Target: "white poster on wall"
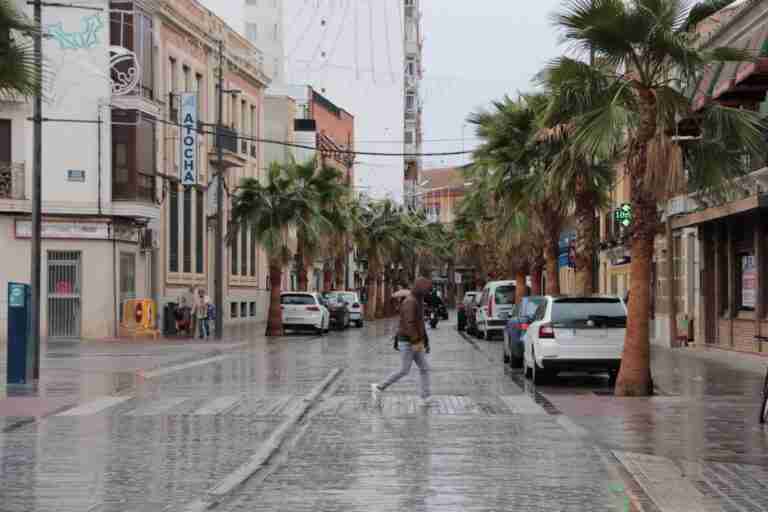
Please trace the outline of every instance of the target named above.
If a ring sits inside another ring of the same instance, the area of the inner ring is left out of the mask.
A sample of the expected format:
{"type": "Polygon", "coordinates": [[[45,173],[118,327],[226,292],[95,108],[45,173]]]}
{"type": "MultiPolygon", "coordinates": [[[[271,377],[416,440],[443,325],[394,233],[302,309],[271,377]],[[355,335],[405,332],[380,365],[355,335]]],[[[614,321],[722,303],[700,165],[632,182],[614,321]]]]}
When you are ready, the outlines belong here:
{"type": "Polygon", "coordinates": [[[197,150],[198,121],[197,116],[198,108],[197,93],[183,93],[180,95],[181,105],[180,114],[181,124],[179,170],[180,175],[179,178],[183,186],[197,185],[198,180],[198,173],[197,150]]]}
{"type": "Polygon", "coordinates": [[[742,302],[741,306],[745,308],[754,308],[757,301],[757,270],[755,265],[754,256],[748,255],[742,257],[742,302]]]}

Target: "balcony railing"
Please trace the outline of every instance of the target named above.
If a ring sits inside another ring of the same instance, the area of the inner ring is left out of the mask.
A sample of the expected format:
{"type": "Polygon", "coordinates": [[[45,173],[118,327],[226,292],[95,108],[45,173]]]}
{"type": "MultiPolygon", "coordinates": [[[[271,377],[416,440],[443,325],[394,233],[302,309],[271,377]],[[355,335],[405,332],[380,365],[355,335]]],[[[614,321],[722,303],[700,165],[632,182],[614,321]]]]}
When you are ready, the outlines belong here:
{"type": "Polygon", "coordinates": [[[0,199],[25,199],[25,167],[24,163],[18,163],[0,162],[0,199]]]}

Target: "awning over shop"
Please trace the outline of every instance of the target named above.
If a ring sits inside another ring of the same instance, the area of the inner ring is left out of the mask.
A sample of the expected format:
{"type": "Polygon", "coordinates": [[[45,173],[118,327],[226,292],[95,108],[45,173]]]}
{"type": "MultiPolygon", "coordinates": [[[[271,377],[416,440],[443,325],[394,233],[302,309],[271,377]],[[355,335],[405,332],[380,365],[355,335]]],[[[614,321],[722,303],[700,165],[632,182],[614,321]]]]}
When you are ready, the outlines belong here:
{"type": "Polygon", "coordinates": [[[768,24],[762,24],[756,29],[750,31],[730,47],[745,50],[755,56],[755,60],[750,62],[722,62],[711,65],[703,74],[697,86],[693,103],[693,110],[699,110],[709,102],[715,100],[723,104],[734,106],[740,106],[748,104],[756,105],[764,101],[768,90],[768,24]]]}
{"type": "Polygon", "coordinates": [[[678,229],[697,225],[738,214],[761,208],[768,208],[768,194],[760,194],[724,204],[720,206],[708,208],[677,217],[672,219],[672,229],[678,229]]]}

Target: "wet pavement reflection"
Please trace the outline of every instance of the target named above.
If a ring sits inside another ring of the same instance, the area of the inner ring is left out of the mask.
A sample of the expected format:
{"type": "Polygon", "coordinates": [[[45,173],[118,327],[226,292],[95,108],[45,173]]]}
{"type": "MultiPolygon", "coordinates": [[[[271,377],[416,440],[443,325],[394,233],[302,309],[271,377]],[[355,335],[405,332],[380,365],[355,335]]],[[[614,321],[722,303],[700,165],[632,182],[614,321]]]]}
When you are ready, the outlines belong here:
{"type": "Polygon", "coordinates": [[[427,407],[418,405],[417,371],[384,393],[380,406],[371,402],[368,387],[397,367],[399,355],[392,349],[393,321],[382,321],[324,336],[296,335],[270,341],[246,326],[222,343],[96,343],[46,346],[43,380],[38,390],[4,388],[0,403],[0,511],[180,511],[248,460],[287,419],[304,405],[304,397],[336,367],[344,372],[317,404],[267,472],[249,481],[216,509],[225,511],[380,510],[448,511],[495,510],[622,510],[628,487],[645,492],[632,478],[632,470],[651,463],[633,453],[656,457],[673,465],[696,464],[694,490],[700,497],[732,505],[731,510],[763,510],[768,472],[768,432],[757,424],[755,411],[762,376],[707,358],[693,357],[683,351],[654,350],[654,374],[659,393],[653,398],[613,398],[606,376],[567,374],[535,388],[517,371],[503,367],[499,341],[465,341],[448,322],[431,332],[434,403],[427,407]],[[624,466],[613,453],[627,453],[624,466]]]}

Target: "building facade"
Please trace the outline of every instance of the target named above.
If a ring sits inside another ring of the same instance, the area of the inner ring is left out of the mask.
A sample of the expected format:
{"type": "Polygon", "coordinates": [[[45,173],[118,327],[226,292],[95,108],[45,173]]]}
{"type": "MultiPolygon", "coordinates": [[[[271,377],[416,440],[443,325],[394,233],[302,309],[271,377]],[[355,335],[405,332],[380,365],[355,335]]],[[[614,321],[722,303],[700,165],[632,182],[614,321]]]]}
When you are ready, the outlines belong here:
{"type": "Polygon", "coordinates": [[[404,135],[405,147],[404,194],[408,205],[414,208],[419,206],[422,165],[421,157],[423,136],[422,125],[422,101],[421,94],[422,66],[422,55],[423,43],[421,21],[420,0],[404,0],[404,18],[405,22],[404,39],[405,59],[404,86],[404,135]]]}
{"type": "MultiPolygon", "coordinates": [[[[151,298],[159,305],[161,326],[163,304],[190,297],[190,290],[203,289],[213,296],[213,234],[212,184],[215,150],[211,124],[216,123],[216,69],[218,61],[218,40],[223,40],[226,90],[239,91],[225,97],[223,113],[227,130],[223,141],[227,188],[230,192],[243,176],[258,176],[263,153],[257,140],[263,125],[263,92],[269,81],[258,50],[194,0],[105,0],[102,4],[88,3],[104,11],[87,11],[45,5],[43,23],[48,35],[42,47],[51,77],[45,88],[43,142],[43,258],[41,310],[41,334],[50,338],[103,338],[117,335],[124,301],[134,298],[151,298]],[[197,99],[198,130],[191,144],[197,165],[195,182],[190,186],[180,186],[180,94],[189,93],[197,99]]],[[[5,289],[9,281],[29,282],[32,145],[31,103],[6,97],[0,107],[0,243],[6,264],[0,272],[0,287],[5,289]]],[[[227,251],[225,303],[219,307],[226,320],[258,319],[265,308],[266,269],[263,258],[247,230],[227,251]]]]}

